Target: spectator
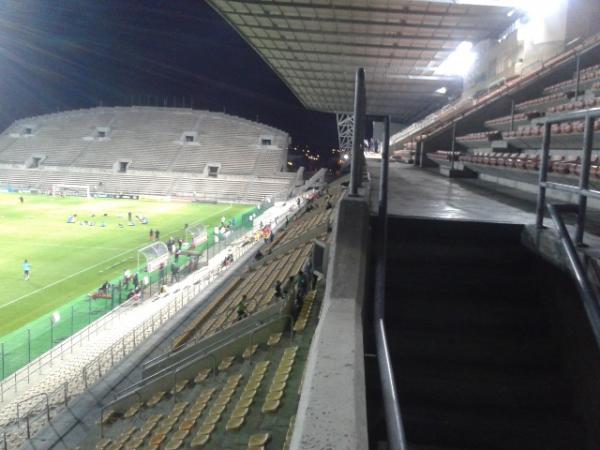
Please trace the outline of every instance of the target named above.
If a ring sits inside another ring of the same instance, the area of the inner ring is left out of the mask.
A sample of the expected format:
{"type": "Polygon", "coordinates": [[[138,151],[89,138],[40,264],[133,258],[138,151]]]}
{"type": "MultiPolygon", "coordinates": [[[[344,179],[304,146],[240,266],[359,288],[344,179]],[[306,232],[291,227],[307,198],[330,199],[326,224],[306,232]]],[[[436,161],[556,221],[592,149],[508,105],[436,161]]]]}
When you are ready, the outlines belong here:
{"type": "Polygon", "coordinates": [[[305,275],[303,271],[301,270],[300,270],[296,278],[297,292],[297,297],[302,298],[305,296],[307,289],[307,280],[305,275]]]}
{"type": "Polygon", "coordinates": [[[281,281],[277,280],[276,284],[275,285],[275,297],[281,299],[283,299],[284,296],[282,286],[281,281]]]}
{"type": "Polygon", "coordinates": [[[243,294],[243,296],[237,307],[237,321],[239,321],[246,317],[247,317],[247,308],[246,304],[247,300],[247,296],[243,294]]]}

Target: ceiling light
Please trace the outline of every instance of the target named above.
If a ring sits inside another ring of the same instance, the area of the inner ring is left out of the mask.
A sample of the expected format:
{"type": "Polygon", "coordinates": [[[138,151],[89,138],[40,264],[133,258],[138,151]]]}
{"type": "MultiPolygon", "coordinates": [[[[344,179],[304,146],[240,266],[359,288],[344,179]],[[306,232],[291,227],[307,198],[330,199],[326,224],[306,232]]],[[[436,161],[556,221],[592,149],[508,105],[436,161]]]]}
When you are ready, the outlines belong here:
{"type": "Polygon", "coordinates": [[[444,94],[448,93],[447,92],[447,88],[445,87],[446,86],[442,87],[436,90],[435,93],[444,94]]]}

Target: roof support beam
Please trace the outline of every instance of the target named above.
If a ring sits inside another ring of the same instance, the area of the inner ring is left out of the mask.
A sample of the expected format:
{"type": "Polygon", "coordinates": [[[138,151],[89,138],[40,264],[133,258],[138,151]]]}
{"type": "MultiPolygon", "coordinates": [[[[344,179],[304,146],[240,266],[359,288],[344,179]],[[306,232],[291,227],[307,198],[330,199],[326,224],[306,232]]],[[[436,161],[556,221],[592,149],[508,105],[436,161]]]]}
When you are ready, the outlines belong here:
{"type": "MultiPolygon", "coordinates": [[[[409,35],[398,31],[391,33],[372,33],[330,30],[314,30],[295,27],[288,27],[270,26],[243,24],[232,22],[241,30],[248,29],[253,30],[268,31],[295,33],[302,35],[328,35],[340,37],[357,37],[379,39],[402,39],[418,41],[439,42],[443,44],[448,43],[459,43],[471,37],[465,36],[449,36],[445,37],[435,36],[409,35]]],[[[268,39],[277,39],[274,37],[269,37],[267,33],[267,36],[261,36],[255,35],[256,37],[268,39]]],[[[252,38],[254,36],[249,36],[245,33],[248,37],[252,38]]]]}
{"type": "MultiPolygon", "coordinates": [[[[418,61],[427,62],[433,59],[440,61],[443,59],[438,58],[416,57],[388,55],[374,55],[354,53],[353,54],[327,51],[296,51],[288,49],[282,49],[270,47],[260,47],[254,43],[253,44],[259,49],[264,50],[277,51],[281,53],[299,55],[292,58],[272,55],[265,55],[269,60],[276,61],[303,62],[313,63],[317,64],[322,63],[328,63],[332,61],[317,59],[310,59],[306,57],[309,55],[314,55],[318,57],[324,56],[329,57],[333,57],[345,59],[360,59],[364,64],[364,59],[369,59],[399,61],[418,61]]],[[[435,71],[435,66],[430,69],[435,71]]],[[[357,67],[354,62],[354,67],[357,67]]]]}
{"type": "MultiPolygon", "coordinates": [[[[434,47],[420,46],[404,46],[404,45],[373,43],[363,41],[358,42],[334,40],[328,41],[313,39],[305,39],[297,38],[290,39],[283,36],[278,36],[277,38],[265,37],[252,37],[253,40],[257,39],[274,41],[279,42],[306,44],[317,46],[322,45],[327,45],[358,48],[386,49],[391,50],[423,51],[436,52],[451,52],[455,49],[447,46],[446,48],[439,46],[434,47]]],[[[390,37],[389,40],[397,39],[390,37]]],[[[377,40],[382,41],[379,37],[377,40]]]]}
{"type": "Polygon", "coordinates": [[[253,12],[249,13],[234,11],[230,11],[231,16],[235,16],[256,18],[258,17],[273,20],[291,20],[300,21],[304,23],[322,23],[334,26],[341,24],[371,26],[386,28],[392,27],[396,29],[400,27],[404,29],[412,29],[419,30],[424,29],[437,31],[444,30],[453,32],[457,30],[464,31],[469,31],[481,34],[482,30],[486,35],[489,31],[489,27],[482,25],[462,25],[450,25],[440,24],[438,25],[430,24],[408,23],[404,20],[391,21],[365,20],[353,19],[342,17],[321,17],[299,16],[271,13],[267,11],[260,13],[253,12]]]}
{"type": "MultiPolygon", "coordinates": [[[[355,5],[327,4],[317,4],[304,1],[296,1],[292,2],[277,0],[227,0],[220,2],[213,0],[209,1],[214,4],[221,4],[235,3],[243,5],[253,5],[304,8],[317,11],[320,10],[351,12],[380,13],[390,15],[398,15],[410,17],[451,17],[468,18],[477,21],[488,22],[496,17],[492,16],[484,11],[480,14],[472,14],[461,12],[454,12],[450,10],[443,12],[426,11],[410,9],[409,4],[399,8],[377,7],[373,5],[367,5],[363,6],[355,5]]],[[[498,21],[503,22],[506,20],[506,13],[510,8],[498,9],[498,21]]]]}

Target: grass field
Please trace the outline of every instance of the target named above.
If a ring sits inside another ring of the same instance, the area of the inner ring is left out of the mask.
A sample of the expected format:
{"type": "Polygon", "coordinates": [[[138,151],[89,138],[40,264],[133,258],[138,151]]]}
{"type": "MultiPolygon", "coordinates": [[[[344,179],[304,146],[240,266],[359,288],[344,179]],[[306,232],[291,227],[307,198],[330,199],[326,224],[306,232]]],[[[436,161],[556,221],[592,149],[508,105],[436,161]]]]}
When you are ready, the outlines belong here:
{"type": "Polygon", "coordinates": [[[112,279],[122,274],[126,268],[134,269],[137,263],[137,249],[149,243],[149,228],[161,230],[161,240],[167,240],[169,236],[184,237],[184,224],[201,223],[214,226],[224,216],[228,218],[240,213],[251,210],[253,206],[201,204],[138,200],[63,198],[18,194],[0,194],[0,337],[65,304],[77,297],[95,290],[103,281],[112,279]],[[75,212],[81,221],[94,219],[97,224],[104,220],[107,227],[66,224],[67,217],[75,212]],[[128,210],[134,215],[146,216],[150,221],[149,225],[126,226],[128,210]],[[25,282],[21,264],[26,257],[32,265],[30,280],[25,282]],[[19,195],[24,195],[24,204],[19,203],[19,195]]]}

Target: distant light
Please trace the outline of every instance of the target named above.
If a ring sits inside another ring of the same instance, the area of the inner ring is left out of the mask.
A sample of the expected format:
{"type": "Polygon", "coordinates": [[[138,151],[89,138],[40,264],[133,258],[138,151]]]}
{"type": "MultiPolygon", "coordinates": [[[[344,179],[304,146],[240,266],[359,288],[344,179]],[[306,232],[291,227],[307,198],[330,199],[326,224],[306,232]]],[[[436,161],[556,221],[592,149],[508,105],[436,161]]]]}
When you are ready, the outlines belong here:
{"type": "Polygon", "coordinates": [[[440,75],[450,75],[465,77],[471,70],[475,62],[477,57],[476,53],[472,50],[473,46],[472,42],[468,41],[462,41],[457,47],[435,71],[435,74],[440,75]]]}
{"type": "Polygon", "coordinates": [[[54,312],[52,315],[52,319],[53,323],[58,323],[60,320],[61,319],[60,314],[59,312],[54,312]]]}
{"type": "Polygon", "coordinates": [[[447,93],[447,89],[446,87],[442,87],[438,89],[434,92],[437,93],[441,94],[445,94],[447,93]]]}
{"type": "Polygon", "coordinates": [[[348,160],[349,159],[349,155],[348,154],[344,154],[343,157],[344,160],[348,160]]]}

